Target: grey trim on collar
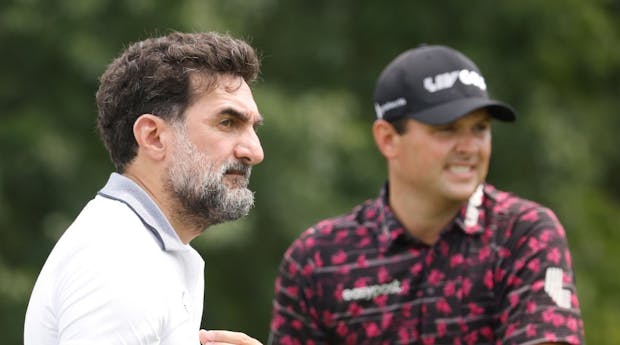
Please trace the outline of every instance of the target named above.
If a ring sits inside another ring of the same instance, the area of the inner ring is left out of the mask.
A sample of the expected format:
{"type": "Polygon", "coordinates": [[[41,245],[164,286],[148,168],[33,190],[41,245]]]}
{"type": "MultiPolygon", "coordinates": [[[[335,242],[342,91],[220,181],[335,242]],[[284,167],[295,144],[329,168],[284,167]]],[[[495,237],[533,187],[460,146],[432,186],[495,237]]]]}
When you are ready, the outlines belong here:
{"type": "Polygon", "coordinates": [[[109,178],[106,184],[97,194],[103,197],[119,201],[125,203],[142,221],[147,229],[149,229],[157,239],[162,249],[166,251],[182,251],[187,250],[191,247],[182,243],[176,232],[160,209],[146,192],[137,184],[132,180],[127,177],[117,173],[112,173],[109,178]]]}

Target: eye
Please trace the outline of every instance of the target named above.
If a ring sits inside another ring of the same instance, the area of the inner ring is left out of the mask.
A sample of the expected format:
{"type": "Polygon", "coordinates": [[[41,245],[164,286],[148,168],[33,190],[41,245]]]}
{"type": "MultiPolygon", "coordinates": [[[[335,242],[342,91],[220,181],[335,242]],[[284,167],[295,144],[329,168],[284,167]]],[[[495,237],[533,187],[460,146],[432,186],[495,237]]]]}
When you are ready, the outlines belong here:
{"type": "Polygon", "coordinates": [[[490,121],[486,121],[478,123],[474,127],[474,132],[479,133],[484,132],[489,130],[491,126],[490,121]]]}
{"type": "Polygon", "coordinates": [[[219,125],[224,127],[229,128],[233,126],[234,124],[234,123],[233,119],[229,118],[223,118],[219,123],[219,125]]]}

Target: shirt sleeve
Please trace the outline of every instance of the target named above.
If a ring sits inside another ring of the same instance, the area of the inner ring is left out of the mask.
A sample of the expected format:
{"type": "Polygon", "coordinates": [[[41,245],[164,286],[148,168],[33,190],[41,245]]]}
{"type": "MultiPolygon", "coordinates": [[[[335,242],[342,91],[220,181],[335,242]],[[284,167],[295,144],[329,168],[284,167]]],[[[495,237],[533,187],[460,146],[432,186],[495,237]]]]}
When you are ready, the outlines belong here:
{"type": "Polygon", "coordinates": [[[326,337],[318,321],[319,313],[311,299],[313,288],[311,281],[313,265],[303,243],[306,239],[302,237],[294,242],[287,250],[280,265],[278,275],[275,282],[275,296],[273,302],[273,310],[268,344],[289,345],[313,345],[326,343],[326,337]]]}
{"type": "Polygon", "coordinates": [[[498,339],[502,339],[502,344],[531,344],[547,342],[565,342],[569,344],[584,344],[583,328],[571,259],[564,229],[553,212],[546,208],[535,205],[520,212],[505,224],[506,234],[504,245],[499,250],[500,261],[495,273],[497,294],[500,298],[499,315],[498,339]]]}

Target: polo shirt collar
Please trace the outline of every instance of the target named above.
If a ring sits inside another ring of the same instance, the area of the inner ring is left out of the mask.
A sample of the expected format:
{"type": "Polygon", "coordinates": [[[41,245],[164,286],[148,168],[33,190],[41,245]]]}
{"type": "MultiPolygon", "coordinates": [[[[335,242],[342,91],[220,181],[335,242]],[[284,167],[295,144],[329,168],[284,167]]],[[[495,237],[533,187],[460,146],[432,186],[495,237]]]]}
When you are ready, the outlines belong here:
{"type": "MultiPolygon", "coordinates": [[[[426,245],[408,233],[392,211],[389,205],[389,182],[386,182],[380,191],[379,197],[370,205],[371,213],[377,217],[376,220],[379,225],[376,229],[382,251],[387,251],[398,240],[402,239],[406,241],[418,242],[422,245],[426,245]]],[[[483,232],[483,227],[481,223],[485,218],[485,210],[483,206],[484,192],[484,184],[481,184],[472,195],[467,203],[465,203],[455,218],[444,230],[457,229],[469,235],[477,234],[483,232]]]]}
{"type": "Polygon", "coordinates": [[[109,178],[106,184],[98,193],[98,195],[125,203],[142,221],[147,228],[152,232],[157,239],[162,249],[166,251],[181,251],[188,250],[190,247],[182,242],[178,235],[160,209],[147,193],[137,184],[132,180],[125,176],[117,173],[112,173],[109,178]]]}
{"type": "Polygon", "coordinates": [[[454,222],[462,231],[468,234],[475,234],[483,232],[485,219],[488,219],[483,203],[485,196],[485,185],[481,184],[476,189],[467,202],[461,209],[454,222]]]}

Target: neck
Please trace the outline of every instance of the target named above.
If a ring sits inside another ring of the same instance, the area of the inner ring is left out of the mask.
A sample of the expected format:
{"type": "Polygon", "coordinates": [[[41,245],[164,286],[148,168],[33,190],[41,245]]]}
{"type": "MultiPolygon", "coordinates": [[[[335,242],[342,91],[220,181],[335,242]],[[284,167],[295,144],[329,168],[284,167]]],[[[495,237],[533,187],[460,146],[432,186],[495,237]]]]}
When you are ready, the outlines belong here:
{"type": "Polygon", "coordinates": [[[449,222],[451,222],[458,213],[464,203],[460,202],[447,202],[444,200],[434,199],[418,191],[410,189],[395,186],[390,183],[389,188],[389,199],[390,207],[396,216],[408,232],[416,238],[425,243],[431,245],[437,241],[441,232],[449,222]]]}
{"type": "Polygon", "coordinates": [[[195,219],[186,216],[178,210],[182,210],[183,208],[179,201],[171,197],[169,192],[166,191],[165,183],[158,174],[152,172],[156,170],[149,169],[150,173],[141,173],[141,169],[134,164],[122,174],[131,179],[143,189],[151,198],[160,209],[175,231],[182,242],[187,244],[196,237],[201,234],[203,230],[208,226],[199,222],[195,219]]]}
{"type": "Polygon", "coordinates": [[[184,209],[178,200],[177,203],[176,212],[167,216],[171,224],[184,244],[188,244],[192,240],[198,236],[210,225],[208,221],[201,217],[189,214],[183,211],[184,209]]]}

